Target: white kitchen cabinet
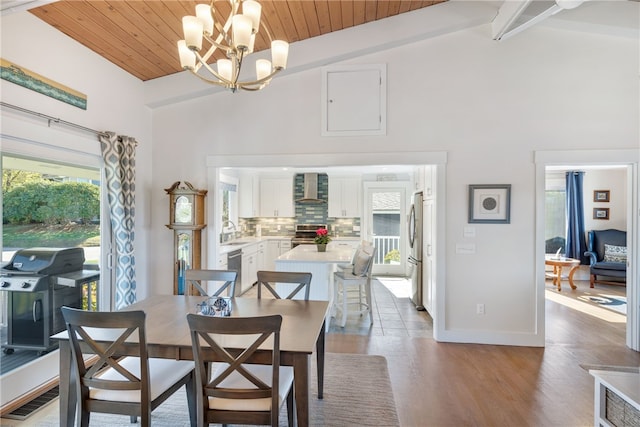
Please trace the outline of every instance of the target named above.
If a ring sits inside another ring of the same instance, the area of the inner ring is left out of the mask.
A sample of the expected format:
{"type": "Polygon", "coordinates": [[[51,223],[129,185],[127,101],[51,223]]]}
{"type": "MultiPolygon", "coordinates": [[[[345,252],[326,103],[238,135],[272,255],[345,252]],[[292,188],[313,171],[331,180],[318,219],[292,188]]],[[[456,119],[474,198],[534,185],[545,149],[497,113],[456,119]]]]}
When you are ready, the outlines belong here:
{"type": "Polygon", "coordinates": [[[218,270],[227,270],[228,268],[228,255],[227,253],[223,253],[218,255],[215,268],[218,270]]]}
{"type": "Polygon", "coordinates": [[[333,177],[329,176],[328,207],[328,217],[349,218],[360,217],[361,213],[361,179],[358,177],[333,177]]]}
{"type": "Polygon", "coordinates": [[[275,260],[281,255],[289,251],[292,247],[290,238],[285,239],[271,239],[267,241],[267,245],[265,253],[265,270],[275,271],[275,260]]]}
{"type": "Polygon", "coordinates": [[[259,242],[257,245],[257,270],[265,270],[266,268],[266,256],[267,246],[266,242],[259,242]]]}
{"type": "Polygon", "coordinates": [[[260,189],[259,184],[260,182],[258,176],[253,174],[244,173],[240,175],[238,187],[238,201],[239,207],[238,216],[242,218],[249,218],[258,217],[260,212],[259,211],[260,189]]]}
{"type": "Polygon", "coordinates": [[[256,281],[258,268],[257,264],[258,252],[258,244],[252,244],[242,248],[242,257],[240,293],[247,291],[256,281]]]}
{"type": "Polygon", "coordinates": [[[295,211],[293,197],[293,176],[286,177],[260,177],[260,207],[259,209],[261,217],[295,217],[295,211]]]}

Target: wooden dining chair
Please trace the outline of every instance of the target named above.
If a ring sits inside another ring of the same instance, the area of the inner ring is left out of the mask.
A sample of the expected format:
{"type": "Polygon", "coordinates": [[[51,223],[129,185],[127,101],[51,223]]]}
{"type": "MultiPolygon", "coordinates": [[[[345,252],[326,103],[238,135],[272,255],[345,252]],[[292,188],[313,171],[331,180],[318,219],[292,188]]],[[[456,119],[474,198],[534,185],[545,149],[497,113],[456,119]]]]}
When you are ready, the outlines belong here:
{"type": "Polygon", "coordinates": [[[217,270],[195,269],[187,269],[185,272],[185,278],[186,282],[194,287],[203,296],[220,296],[226,289],[228,291],[226,296],[233,297],[235,296],[235,288],[238,272],[231,270],[217,270]],[[204,287],[202,282],[216,282],[217,286],[216,291],[210,294],[204,287]]]}
{"type": "MultiPolygon", "coordinates": [[[[263,287],[273,295],[277,299],[283,299],[283,298],[278,292],[275,285],[281,283],[297,285],[284,299],[292,299],[300,292],[304,289],[304,300],[309,300],[311,280],[312,278],[312,274],[307,272],[294,272],[272,271],[257,271],[257,297],[262,298],[262,289],[263,287]]],[[[291,288],[290,286],[287,290],[291,288]]]]}
{"type": "Polygon", "coordinates": [[[347,315],[350,313],[356,313],[361,316],[367,313],[369,316],[370,324],[373,324],[373,306],[371,284],[371,276],[375,255],[375,247],[364,248],[358,253],[352,270],[343,270],[334,273],[334,311],[341,327],[346,326],[347,315]]]}
{"type": "Polygon", "coordinates": [[[278,426],[280,409],[283,403],[287,402],[288,425],[293,427],[294,407],[293,380],[293,368],[288,366],[280,366],[280,331],[283,317],[279,315],[252,317],[214,317],[189,314],[187,318],[189,324],[195,364],[197,425],[204,426],[210,423],[233,424],[250,424],[278,426]],[[267,344],[270,354],[266,360],[270,364],[255,364],[247,363],[262,345],[262,352],[267,344]],[[226,346],[233,340],[232,336],[241,336],[241,345],[226,346]],[[213,373],[210,373],[210,366],[214,366],[213,373]],[[223,362],[212,365],[214,361],[223,362]]]}
{"type": "Polygon", "coordinates": [[[191,421],[195,423],[194,368],[193,362],[152,358],[148,358],[145,330],[145,313],[141,311],[91,312],[62,306],[61,310],[69,333],[72,358],[72,370],[76,379],[76,392],[81,426],[88,426],[91,412],[129,415],[133,424],[140,415],[142,427],[150,426],[151,412],[180,388],[185,385],[191,421]],[[140,357],[119,357],[122,347],[129,337],[137,348],[140,357]],[[97,361],[89,366],[85,366],[85,360],[97,356],[97,361]]]}

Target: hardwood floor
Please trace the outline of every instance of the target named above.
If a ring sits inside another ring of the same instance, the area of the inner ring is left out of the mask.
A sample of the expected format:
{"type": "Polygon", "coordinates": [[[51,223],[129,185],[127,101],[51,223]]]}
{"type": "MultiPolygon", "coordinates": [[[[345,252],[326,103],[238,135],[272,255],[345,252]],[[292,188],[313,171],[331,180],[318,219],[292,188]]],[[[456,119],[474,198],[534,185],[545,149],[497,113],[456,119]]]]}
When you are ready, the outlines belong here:
{"type": "MultiPolygon", "coordinates": [[[[432,339],[432,321],[426,313],[416,311],[409,299],[406,284],[392,279],[382,279],[374,285],[375,306],[373,327],[369,329],[368,320],[350,319],[344,329],[332,325],[327,336],[326,350],[332,352],[384,355],[387,360],[397,409],[401,425],[408,427],[482,426],[493,427],[557,426],[570,427],[593,426],[593,379],[581,365],[607,365],[640,366],[640,354],[625,347],[625,323],[598,318],[612,311],[592,305],[580,311],[566,301],[578,301],[582,295],[591,291],[587,282],[576,282],[579,290],[562,289],[561,298],[548,299],[546,305],[546,348],[439,343],[432,339]]],[[[57,402],[22,423],[3,419],[1,425],[20,426],[38,426],[37,420],[51,411],[57,411],[57,402]]],[[[611,294],[624,295],[624,288],[598,285],[597,289],[611,294]]],[[[549,282],[546,290],[552,296],[559,296],[549,282]]]]}
{"type": "MultiPolygon", "coordinates": [[[[331,333],[327,335],[327,351],[384,355],[387,359],[401,426],[593,426],[593,379],[581,364],[640,366],[640,354],[627,348],[625,344],[625,324],[605,321],[555,301],[546,300],[546,348],[541,348],[463,344],[437,343],[429,334],[397,331],[389,333],[381,333],[387,314],[392,315],[394,324],[399,325],[396,315],[411,326],[417,317],[422,317],[425,325],[431,325],[427,314],[417,312],[406,297],[392,301],[398,308],[397,314],[387,313],[388,299],[376,287],[376,301],[384,307],[377,312],[379,325],[367,335],[352,333],[331,333]]],[[[564,294],[588,291],[588,282],[577,282],[579,289],[575,291],[562,290],[564,294]]],[[[618,288],[610,291],[624,293],[624,288],[618,288]]],[[[555,292],[552,286],[548,286],[549,292],[555,292]]]]}

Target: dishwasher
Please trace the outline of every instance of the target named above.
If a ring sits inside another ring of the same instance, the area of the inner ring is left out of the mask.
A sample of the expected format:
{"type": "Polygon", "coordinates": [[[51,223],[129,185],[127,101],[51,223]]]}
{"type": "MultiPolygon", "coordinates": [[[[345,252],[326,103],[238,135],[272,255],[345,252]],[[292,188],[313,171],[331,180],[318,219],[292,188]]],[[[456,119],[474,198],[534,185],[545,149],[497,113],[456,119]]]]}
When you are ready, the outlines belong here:
{"type": "Polygon", "coordinates": [[[235,291],[235,296],[239,296],[241,292],[242,285],[242,280],[241,276],[242,270],[242,249],[238,249],[228,253],[228,262],[227,269],[230,270],[237,271],[237,275],[235,291]]]}

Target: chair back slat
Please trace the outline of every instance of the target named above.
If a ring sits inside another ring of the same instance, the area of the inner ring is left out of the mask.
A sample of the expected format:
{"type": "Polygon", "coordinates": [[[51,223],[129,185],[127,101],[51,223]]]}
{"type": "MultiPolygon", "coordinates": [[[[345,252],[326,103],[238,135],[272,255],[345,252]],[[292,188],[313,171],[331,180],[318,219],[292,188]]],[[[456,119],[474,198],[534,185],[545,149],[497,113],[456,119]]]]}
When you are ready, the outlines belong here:
{"type": "Polygon", "coordinates": [[[260,424],[268,420],[277,420],[279,409],[280,334],[283,316],[277,315],[254,317],[216,317],[188,314],[187,319],[190,329],[193,353],[196,366],[196,382],[198,405],[198,424],[218,423],[227,424],[243,423],[260,424]],[[225,399],[247,402],[252,399],[271,399],[270,409],[266,411],[230,409],[222,410],[210,407],[210,398],[225,399]],[[270,385],[251,370],[250,362],[257,352],[270,352],[271,366],[270,385]],[[232,340],[231,336],[246,336],[241,339],[242,345],[238,344],[231,348],[224,345],[232,340]],[[215,372],[211,372],[211,362],[224,362],[215,372]],[[239,385],[238,380],[239,376],[246,381],[239,385]]]}
{"type": "Polygon", "coordinates": [[[185,272],[185,279],[187,283],[191,285],[203,296],[220,296],[224,291],[228,289],[228,296],[232,297],[235,296],[235,286],[237,279],[238,272],[231,270],[217,270],[195,269],[187,269],[185,272]],[[204,281],[209,282],[222,282],[215,292],[209,295],[202,285],[204,281]]]}
{"type": "Polygon", "coordinates": [[[312,274],[307,272],[294,272],[272,271],[257,271],[257,290],[258,298],[262,298],[262,289],[263,287],[273,295],[276,299],[292,299],[300,292],[304,289],[304,300],[309,300],[311,280],[312,280],[312,274]],[[287,296],[283,298],[278,292],[276,288],[277,283],[298,284],[287,296]]]}

